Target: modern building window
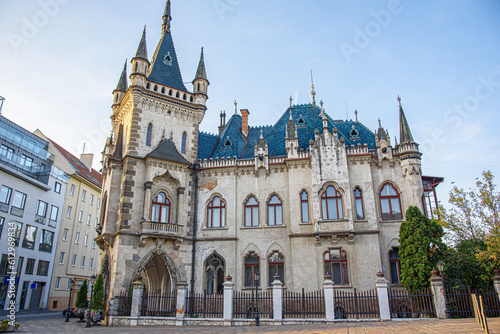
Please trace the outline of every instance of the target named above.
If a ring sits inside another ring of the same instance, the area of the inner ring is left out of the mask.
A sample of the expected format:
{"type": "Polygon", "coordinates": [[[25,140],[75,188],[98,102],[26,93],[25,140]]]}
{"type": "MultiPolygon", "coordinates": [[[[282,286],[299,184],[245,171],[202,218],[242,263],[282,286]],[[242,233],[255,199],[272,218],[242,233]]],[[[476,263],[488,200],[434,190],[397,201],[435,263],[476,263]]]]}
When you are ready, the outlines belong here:
{"type": "Polygon", "coordinates": [[[359,220],[363,220],[364,218],[363,202],[361,189],[357,187],[354,191],[355,202],[356,210],[356,219],[359,220]]]}
{"type": "Polygon", "coordinates": [[[270,255],[268,259],[269,269],[268,271],[269,275],[269,286],[271,286],[275,276],[277,273],[282,283],[284,282],[284,259],[282,255],[278,252],[276,251],[270,255]]]}
{"type": "Polygon", "coordinates": [[[38,205],[36,215],[40,217],[44,217],[45,219],[48,205],[47,203],[39,200],[38,203],[38,205]]]}
{"type": "Polygon", "coordinates": [[[100,208],[101,200],[102,199],[98,198],[97,203],[97,209],[99,209],[100,208]]]}
{"type": "Polygon", "coordinates": [[[22,272],[22,268],[24,259],[24,257],[19,257],[18,259],[17,268],[17,272],[16,270],[17,275],[17,277],[18,275],[19,277],[22,272]]]}
{"type": "Polygon", "coordinates": [[[67,290],[71,290],[72,282],[71,278],[68,278],[67,289],[67,290]]]}
{"type": "Polygon", "coordinates": [[[93,269],[94,259],[95,258],[91,258],[90,260],[89,269],[93,270],[91,269],[93,269]]]}
{"type": "Polygon", "coordinates": [[[64,264],[64,260],[65,252],[61,252],[60,255],[59,264],[64,264]]]}
{"type": "Polygon", "coordinates": [[[28,168],[31,168],[33,163],[33,159],[32,158],[27,156],[23,154],[22,154],[19,161],[20,163],[20,165],[25,166],[28,168]]]}
{"type": "Polygon", "coordinates": [[[68,206],[67,210],[67,214],[66,216],[67,218],[71,218],[71,214],[72,208],[71,206],[68,206]]]}
{"type": "Polygon", "coordinates": [[[48,271],[50,262],[46,261],[39,260],[38,265],[37,271],[37,275],[44,276],[48,276],[48,271]]]}
{"type": "Polygon", "coordinates": [[[55,182],[54,191],[59,194],[60,194],[61,190],[61,183],[57,182],[55,182]]]}
{"type": "Polygon", "coordinates": [[[400,202],[400,198],[399,194],[395,188],[390,184],[386,183],[380,192],[380,204],[382,216],[382,220],[395,220],[402,219],[402,214],[400,202]]]}
{"type": "Polygon", "coordinates": [[[59,289],[60,285],[60,282],[61,278],[59,277],[57,277],[56,280],[55,288],[56,290],[59,289]]]}
{"type": "Polygon", "coordinates": [[[53,205],[51,207],[50,220],[55,221],[57,221],[58,213],[59,208],[53,205]]]}
{"type": "Polygon", "coordinates": [[[85,235],[84,240],[84,246],[88,246],[88,235],[85,235]]]}
{"type": "Polygon", "coordinates": [[[91,215],[89,214],[87,218],[87,225],[90,225],[91,219],[91,215]]]}
{"type": "Polygon", "coordinates": [[[210,295],[213,294],[223,294],[223,286],[225,275],[225,263],[224,259],[214,252],[206,261],[205,267],[206,279],[206,293],[210,295]]]}
{"type": "Polygon", "coordinates": [[[85,201],[86,195],[86,190],[83,190],[82,193],[82,201],[85,201]]]}
{"type": "Polygon", "coordinates": [[[28,258],[25,270],[25,274],[30,275],[32,275],[34,271],[35,263],[36,260],[34,259],[28,258]]]}
{"type": "Polygon", "coordinates": [[[252,196],[246,201],[245,206],[245,227],[259,226],[259,205],[255,198],[252,196]]]}
{"type": "Polygon", "coordinates": [[[29,225],[26,226],[25,234],[25,238],[24,236],[22,247],[25,248],[30,249],[34,249],[36,237],[37,229],[37,227],[29,225]]]}
{"type": "Polygon", "coordinates": [[[92,248],[95,249],[96,244],[94,239],[92,242],[92,248]]]}
{"type": "Polygon", "coordinates": [[[7,275],[9,267],[9,264],[7,260],[8,257],[7,254],[2,254],[2,257],[0,263],[0,275],[2,276],[7,275]]]}
{"type": "Polygon", "coordinates": [[[278,196],[274,195],[270,198],[270,199],[267,204],[268,208],[268,226],[278,226],[283,225],[282,208],[282,204],[278,196]]]}
{"type": "Polygon", "coordinates": [[[65,241],[67,240],[68,232],[69,231],[66,227],[63,232],[63,236],[62,240],[65,241]]]}
{"type": "Polygon", "coordinates": [[[1,145],[0,148],[0,155],[5,157],[6,159],[11,160],[12,160],[14,151],[13,149],[4,145],[1,145]]]}
{"type": "Polygon", "coordinates": [[[16,247],[18,246],[21,233],[22,227],[23,224],[19,222],[15,222],[15,228],[13,237],[14,239],[14,243],[16,247]]]}
{"type": "Polygon", "coordinates": [[[92,195],[91,193],[90,200],[90,205],[93,205],[94,197],[93,193],[92,195]]]}
{"type": "Polygon", "coordinates": [[[98,228],[98,218],[95,218],[95,228],[98,228]]]}
{"type": "Polygon", "coordinates": [[[343,219],[342,195],[335,187],[330,185],[326,189],[322,194],[321,197],[322,214],[322,218],[326,220],[343,219]]]}
{"type": "Polygon", "coordinates": [[[70,195],[73,196],[74,196],[75,189],[75,185],[73,184],[72,183],[70,190],[70,195]]]}
{"type": "Polygon", "coordinates": [[[76,232],[75,241],[76,244],[80,243],[79,242],[80,232],[76,232]]]}
{"type": "Polygon", "coordinates": [[[3,230],[3,226],[4,226],[5,219],[4,217],[0,217],[0,240],[2,235],[3,230]]]}
{"type": "Polygon", "coordinates": [[[308,223],[309,221],[309,209],[308,194],[304,189],[301,194],[300,196],[301,200],[301,211],[302,223],[308,223]]]}
{"type": "Polygon", "coordinates": [[[160,192],[153,200],[152,205],[152,215],[151,219],[153,222],[170,223],[170,213],[171,205],[170,201],[166,196],[164,192],[160,192]]]}
{"type": "Polygon", "coordinates": [[[81,211],[80,210],[79,215],[78,221],[81,222],[82,222],[83,218],[83,211],[81,211]]]}
{"type": "Polygon", "coordinates": [[[215,196],[209,203],[207,207],[207,228],[217,228],[225,226],[225,204],[219,196],[215,196]]]}
{"type": "Polygon", "coordinates": [[[39,251],[41,251],[51,253],[52,251],[53,246],[54,232],[46,230],[42,230],[42,237],[40,242],[39,251]]]}
{"type": "Polygon", "coordinates": [[[336,249],[331,249],[325,253],[324,257],[325,271],[325,275],[331,275],[334,284],[339,285],[349,285],[348,266],[347,256],[345,252],[338,248],[336,249]]]}
{"type": "Polygon", "coordinates": [[[152,132],[152,124],[150,124],[152,123],[148,124],[147,130],[146,143],[147,146],[151,146],[152,132]]]}
{"type": "Polygon", "coordinates": [[[183,154],[187,153],[186,152],[186,138],[187,136],[185,132],[182,135],[181,152],[183,154]]]}
{"type": "Polygon", "coordinates": [[[391,270],[391,278],[392,284],[400,284],[401,281],[400,264],[399,248],[393,248],[389,253],[390,266],[391,270]]]}
{"type": "Polygon", "coordinates": [[[12,193],[12,189],[8,187],[4,186],[2,186],[0,190],[0,203],[7,204],[7,206],[10,202],[11,197],[12,193]]]}
{"type": "Polygon", "coordinates": [[[84,256],[82,256],[81,263],[81,268],[84,268],[85,267],[85,263],[86,257],[84,256]]]}
{"type": "Polygon", "coordinates": [[[77,254],[73,255],[72,261],[72,265],[73,267],[76,266],[77,255],[75,255],[77,254]]]}
{"type": "Polygon", "coordinates": [[[18,191],[15,191],[12,203],[12,206],[21,210],[24,210],[26,199],[26,194],[22,193],[18,191]]]}
{"type": "Polygon", "coordinates": [[[255,274],[260,272],[259,271],[259,257],[254,252],[250,252],[245,258],[244,264],[245,266],[245,287],[254,287],[255,279],[255,274]]]}

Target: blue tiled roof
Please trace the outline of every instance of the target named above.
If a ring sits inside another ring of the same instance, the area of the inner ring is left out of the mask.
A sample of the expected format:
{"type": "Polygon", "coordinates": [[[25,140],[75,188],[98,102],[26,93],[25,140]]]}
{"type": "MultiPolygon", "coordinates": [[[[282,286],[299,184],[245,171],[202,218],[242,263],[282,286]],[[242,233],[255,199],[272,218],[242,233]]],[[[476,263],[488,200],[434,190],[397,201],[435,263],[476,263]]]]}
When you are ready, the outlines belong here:
{"type": "MultiPolygon", "coordinates": [[[[286,129],[291,113],[294,121],[297,126],[297,133],[299,141],[299,150],[309,149],[309,141],[315,138],[315,129],[322,131],[323,124],[320,115],[321,111],[319,107],[311,104],[305,104],[289,107],[275,125],[269,126],[250,127],[247,138],[241,133],[242,119],[240,115],[233,115],[219,136],[206,134],[200,134],[198,155],[199,159],[235,157],[242,159],[253,158],[255,145],[260,137],[261,129],[264,137],[267,142],[270,156],[286,156],[285,143],[286,129]]],[[[339,139],[344,138],[347,147],[366,143],[371,150],[375,150],[375,134],[359,122],[338,120],[334,120],[327,115],[329,132],[332,132],[333,124],[337,128],[339,139]]]]}

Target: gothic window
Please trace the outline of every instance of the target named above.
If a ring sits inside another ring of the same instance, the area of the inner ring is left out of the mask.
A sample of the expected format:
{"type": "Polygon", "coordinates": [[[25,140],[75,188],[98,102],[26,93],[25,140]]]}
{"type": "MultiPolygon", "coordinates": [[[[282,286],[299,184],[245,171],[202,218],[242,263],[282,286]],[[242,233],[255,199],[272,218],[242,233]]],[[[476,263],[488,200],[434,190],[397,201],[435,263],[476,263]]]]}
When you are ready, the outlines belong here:
{"type": "Polygon", "coordinates": [[[276,226],[283,225],[282,210],[282,204],[279,198],[275,195],[274,194],[268,202],[268,225],[271,226],[276,226]]]}
{"type": "Polygon", "coordinates": [[[308,223],[309,221],[309,209],[308,194],[305,190],[301,193],[300,197],[301,201],[301,211],[302,223],[308,223]]]}
{"type": "Polygon", "coordinates": [[[269,268],[268,272],[269,274],[269,286],[271,286],[273,281],[274,281],[274,277],[277,273],[280,278],[280,282],[284,282],[284,259],[282,255],[277,251],[275,251],[269,256],[268,260],[269,268]]]}
{"type": "Polygon", "coordinates": [[[330,185],[326,189],[321,195],[322,213],[322,217],[329,220],[336,219],[343,219],[342,195],[335,187],[330,185]]]}
{"type": "Polygon", "coordinates": [[[392,284],[400,284],[401,280],[400,269],[400,263],[399,248],[393,248],[389,253],[390,266],[391,270],[391,278],[392,284]]]}
{"type": "Polygon", "coordinates": [[[247,201],[245,204],[245,227],[259,226],[259,205],[255,198],[252,195],[247,201]]]}
{"type": "Polygon", "coordinates": [[[146,85],[146,89],[150,89],[150,83],[147,83],[146,85]]]}
{"type": "Polygon", "coordinates": [[[325,275],[331,275],[334,284],[339,285],[349,285],[348,266],[347,256],[344,250],[338,249],[330,249],[325,253],[324,257],[325,271],[325,275]]]}
{"type": "Polygon", "coordinates": [[[352,125],[352,130],[350,132],[350,139],[359,139],[360,137],[358,130],[356,129],[354,125],[352,125]]]}
{"type": "Polygon", "coordinates": [[[171,96],[172,96],[173,92],[172,89],[170,89],[168,95],[171,96]]]}
{"type": "Polygon", "coordinates": [[[170,216],[171,202],[166,196],[164,192],[160,192],[152,201],[152,208],[151,221],[154,222],[166,223],[170,223],[170,216]]]}
{"type": "Polygon", "coordinates": [[[393,220],[402,219],[402,214],[400,202],[400,196],[396,189],[390,184],[386,183],[380,192],[380,202],[382,217],[383,220],[393,220]]]}
{"type": "Polygon", "coordinates": [[[166,88],[162,87],[161,92],[163,94],[165,94],[165,89],[166,88]]]}
{"type": "Polygon", "coordinates": [[[187,136],[185,132],[182,135],[181,152],[183,154],[187,153],[186,152],[186,138],[187,136]]]}
{"type": "Polygon", "coordinates": [[[193,96],[190,97],[190,102],[193,102],[194,100],[193,96]]]}
{"type": "Polygon", "coordinates": [[[228,150],[232,149],[233,145],[233,144],[229,137],[227,137],[227,138],[223,145],[223,150],[228,150]]]}
{"type": "Polygon", "coordinates": [[[137,72],[138,68],[138,63],[135,63],[134,70],[134,72],[137,72]]]}
{"type": "Polygon", "coordinates": [[[179,92],[176,93],[176,98],[179,98],[180,96],[179,92]]]}
{"type": "Polygon", "coordinates": [[[154,86],[154,91],[157,91],[157,85],[154,86]]]}
{"type": "Polygon", "coordinates": [[[305,127],[306,123],[302,115],[300,115],[297,121],[297,127],[305,127]]]}
{"type": "Polygon", "coordinates": [[[151,146],[152,130],[152,126],[151,122],[148,126],[147,130],[146,143],[147,146],[151,146]]]}
{"type": "Polygon", "coordinates": [[[186,101],[187,96],[185,93],[183,96],[184,101],[185,99],[186,101]]]}
{"type": "Polygon", "coordinates": [[[207,228],[217,228],[225,226],[225,204],[219,196],[215,196],[209,203],[207,207],[207,228]]]}
{"type": "Polygon", "coordinates": [[[354,191],[355,202],[356,210],[356,219],[359,220],[363,220],[364,218],[363,202],[362,197],[362,193],[359,187],[356,187],[354,191]]]}
{"type": "Polygon", "coordinates": [[[206,293],[210,295],[213,294],[223,294],[223,286],[225,274],[225,262],[223,258],[218,255],[219,254],[214,253],[207,259],[205,267],[206,279],[206,293]]]}
{"type": "Polygon", "coordinates": [[[247,255],[244,262],[245,264],[245,287],[254,287],[256,282],[255,281],[255,274],[259,273],[259,257],[253,252],[251,252],[251,253],[247,255]]]}

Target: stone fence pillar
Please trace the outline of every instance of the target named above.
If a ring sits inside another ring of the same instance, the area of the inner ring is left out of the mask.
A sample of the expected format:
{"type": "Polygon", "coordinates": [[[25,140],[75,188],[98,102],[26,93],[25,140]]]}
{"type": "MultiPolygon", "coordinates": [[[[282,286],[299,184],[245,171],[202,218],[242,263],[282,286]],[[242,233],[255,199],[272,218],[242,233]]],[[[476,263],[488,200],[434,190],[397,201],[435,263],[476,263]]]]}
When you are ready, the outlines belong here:
{"type": "Polygon", "coordinates": [[[334,302],[334,291],[333,289],[334,283],[331,279],[331,275],[327,275],[325,276],[325,280],[323,283],[324,289],[325,311],[326,320],[329,321],[334,321],[335,319],[334,302]]]}
{"type": "Polygon", "coordinates": [[[277,274],[273,277],[274,279],[273,283],[272,281],[273,295],[273,318],[275,322],[277,322],[281,323],[283,315],[282,304],[282,298],[283,284],[280,280],[280,276],[277,274]]]}
{"type": "Polygon", "coordinates": [[[231,326],[231,323],[233,315],[233,299],[234,289],[233,291],[234,283],[232,282],[232,278],[229,274],[226,278],[226,281],[227,282],[223,283],[224,288],[223,297],[224,305],[223,314],[224,326],[231,326]]]}
{"type": "Polygon", "coordinates": [[[431,272],[432,276],[430,279],[431,287],[434,299],[434,302],[437,318],[442,319],[447,319],[446,306],[446,298],[444,288],[443,280],[439,273],[435,268],[431,272]]]}
{"type": "Polygon", "coordinates": [[[376,287],[378,298],[380,317],[380,321],[386,321],[391,320],[390,307],[389,297],[388,292],[388,280],[384,278],[384,273],[381,271],[377,273],[376,287]]]}
{"type": "Polygon", "coordinates": [[[177,284],[176,310],[176,326],[183,326],[183,322],[185,315],[186,302],[187,292],[187,283],[183,281],[179,281],[177,284]]]}
{"type": "Polygon", "coordinates": [[[494,269],[494,274],[493,281],[494,287],[497,293],[499,299],[500,301],[500,269],[494,269]]]}
{"type": "Polygon", "coordinates": [[[138,319],[141,315],[142,299],[143,297],[144,285],[141,281],[141,277],[137,277],[139,278],[132,284],[132,289],[133,289],[132,293],[131,314],[130,326],[137,326],[138,322],[138,319]]]}

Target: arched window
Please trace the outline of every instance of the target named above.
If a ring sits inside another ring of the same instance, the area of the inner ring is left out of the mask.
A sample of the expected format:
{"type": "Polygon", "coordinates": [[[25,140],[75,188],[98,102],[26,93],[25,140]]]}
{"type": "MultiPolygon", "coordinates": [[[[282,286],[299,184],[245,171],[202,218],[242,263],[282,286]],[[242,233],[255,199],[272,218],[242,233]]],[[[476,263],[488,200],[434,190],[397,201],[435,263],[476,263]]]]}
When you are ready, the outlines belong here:
{"type": "Polygon", "coordinates": [[[218,255],[219,254],[214,253],[207,259],[205,268],[206,278],[206,294],[223,294],[223,286],[225,274],[225,262],[223,258],[218,255]]]}
{"type": "Polygon", "coordinates": [[[245,287],[252,287],[256,286],[253,284],[257,283],[257,287],[258,286],[258,282],[256,282],[256,281],[255,274],[259,273],[259,257],[253,252],[251,252],[251,253],[247,255],[244,262],[245,264],[245,287]]]}
{"type": "Polygon", "coordinates": [[[284,283],[284,260],[282,255],[277,251],[275,251],[270,255],[268,259],[269,269],[268,271],[269,275],[269,286],[271,286],[273,281],[274,281],[274,277],[277,273],[280,278],[280,282],[284,283]]]}
{"type": "Polygon", "coordinates": [[[308,194],[304,189],[301,194],[300,196],[301,200],[301,211],[302,223],[308,223],[309,221],[309,211],[308,198],[308,194]]]}
{"type": "Polygon", "coordinates": [[[154,85],[154,91],[157,91],[157,85],[154,85]]]}
{"type": "Polygon", "coordinates": [[[183,154],[187,153],[186,152],[186,138],[187,136],[185,132],[182,135],[181,152],[183,154]]]}
{"type": "Polygon", "coordinates": [[[398,249],[397,247],[392,249],[389,253],[390,266],[391,270],[391,278],[392,284],[400,284],[401,280],[400,269],[400,264],[399,247],[398,249]]]}
{"type": "Polygon", "coordinates": [[[354,191],[355,202],[356,210],[356,219],[359,220],[363,220],[364,218],[363,202],[362,197],[362,193],[360,189],[361,188],[356,187],[354,191]]]}
{"type": "Polygon", "coordinates": [[[334,284],[339,285],[349,285],[348,266],[347,256],[345,252],[338,248],[336,249],[331,249],[325,253],[324,259],[325,267],[325,275],[331,275],[334,284]]]}
{"type": "Polygon", "coordinates": [[[259,226],[259,218],[258,220],[259,212],[259,205],[255,198],[253,196],[249,198],[245,204],[245,227],[258,226],[259,226]]]}
{"type": "Polygon", "coordinates": [[[393,220],[402,219],[402,214],[400,202],[400,197],[397,191],[390,183],[385,184],[380,192],[380,202],[382,217],[383,220],[393,220]]]}
{"type": "Polygon", "coordinates": [[[165,94],[165,87],[162,87],[161,92],[163,94],[165,94]]]}
{"type": "Polygon", "coordinates": [[[283,224],[282,213],[282,204],[279,198],[275,195],[274,194],[268,202],[268,225],[271,226],[278,226],[283,224]]]}
{"type": "Polygon", "coordinates": [[[146,143],[147,146],[151,146],[152,130],[152,126],[151,122],[148,126],[147,130],[146,143]]]}
{"type": "Polygon", "coordinates": [[[170,223],[170,215],[171,203],[166,196],[164,192],[160,192],[152,201],[152,210],[151,221],[154,222],[166,223],[170,223]]]}
{"type": "Polygon", "coordinates": [[[146,86],[147,89],[150,89],[150,83],[147,83],[146,86]]]}
{"type": "Polygon", "coordinates": [[[169,96],[172,96],[173,92],[171,88],[168,93],[169,96]]]}
{"type": "Polygon", "coordinates": [[[329,219],[327,220],[336,219],[343,219],[342,196],[340,192],[334,187],[330,185],[326,189],[321,196],[322,210],[322,215],[323,219],[329,219]]]}
{"type": "Polygon", "coordinates": [[[225,227],[225,204],[219,196],[215,196],[209,203],[207,207],[207,227],[212,228],[225,227]]]}
{"type": "Polygon", "coordinates": [[[134,72],[137,72],[138,68],[138,63],[135,63],[134,69],[135,67],[134,72]]]}

